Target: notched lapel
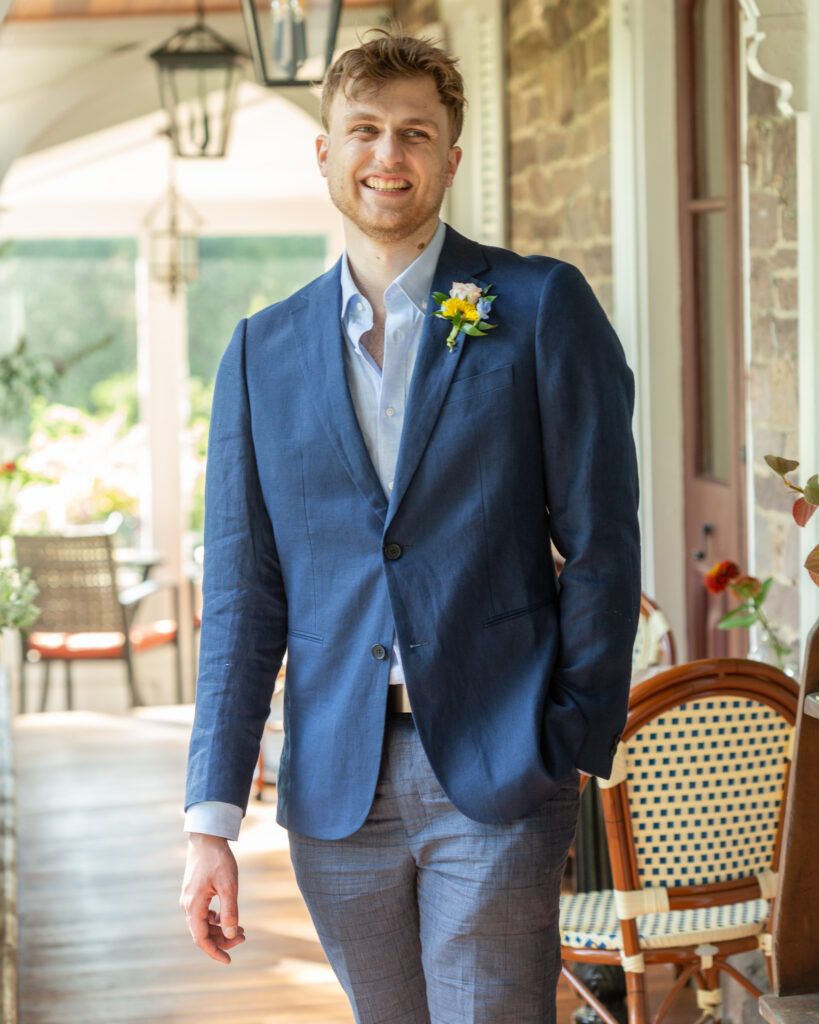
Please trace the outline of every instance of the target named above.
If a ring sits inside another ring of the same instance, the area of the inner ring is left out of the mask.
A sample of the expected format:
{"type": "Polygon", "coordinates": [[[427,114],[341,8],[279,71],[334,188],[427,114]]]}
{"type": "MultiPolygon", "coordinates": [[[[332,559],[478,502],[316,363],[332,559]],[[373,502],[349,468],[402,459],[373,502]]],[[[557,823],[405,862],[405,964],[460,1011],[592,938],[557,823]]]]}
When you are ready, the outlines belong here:
{"type": "MultiPolygon", "coordinates": [[[[393,489],[390,498],[387,526],[393,517],[417,469],[465,348],[476,340],[461,334],[455,352],[451,352],[445,343],[452,325],[444,319],[428,315],[424,326],[411,382],[393,489]]],[[[447,227],[447,234],[434,276],[432,290],[448,294],[454,281],[475,281],[484,285],[478,278],[487,268],[485,256],[479,245],[447,227]]]]}
{"type": "Polygon", "coordinates": [[[301,306],[291,312],[294,334],[300,341],[302,356],[301,364],[307,386],[318,415],[341,461],[354,483],[383,522],[387,512],[387,499],[369,455],[357,418],[348,386],[343,349],[344,342],[340,319],[340,263],[320,279],[305,297],[301,306]]]}

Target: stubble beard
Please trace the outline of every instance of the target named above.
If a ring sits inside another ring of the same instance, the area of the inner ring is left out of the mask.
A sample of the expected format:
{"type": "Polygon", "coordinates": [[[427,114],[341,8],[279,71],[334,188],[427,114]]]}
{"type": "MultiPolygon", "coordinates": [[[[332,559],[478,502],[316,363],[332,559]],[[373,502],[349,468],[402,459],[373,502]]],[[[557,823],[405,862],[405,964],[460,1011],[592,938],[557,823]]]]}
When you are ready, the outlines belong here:
{"type": "Polygon", "coordinates": [[[356,196],[349,194],[343,183],[338,183],[329,176],[327,180],[330,199],[342,215],[351,221],[366,237],[379,242],[400,242],[409,239],[433,220],[437,220],[446,190],[446,175],[442,175],[438,183],[438,187],[422,205],[402,211],[396,210],[391,214],[387,210],[381,217],[372,215],[363,206],[356,196]]]}

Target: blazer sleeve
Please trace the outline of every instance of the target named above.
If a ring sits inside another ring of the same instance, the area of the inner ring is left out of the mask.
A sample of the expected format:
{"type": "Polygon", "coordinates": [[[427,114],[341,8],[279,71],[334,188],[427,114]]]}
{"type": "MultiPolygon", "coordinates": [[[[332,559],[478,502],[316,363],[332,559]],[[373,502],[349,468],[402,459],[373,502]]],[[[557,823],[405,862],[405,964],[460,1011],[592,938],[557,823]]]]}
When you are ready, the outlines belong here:
{"type": "Polygon", "coordinates": [[[537,375],[548,512],[553,543],[565,561],[559,580],[560,653],[547,696],[542,727],[544,760],[554,772],[574,768],[607,778],[627,713],[632,653],[640,607],[640,553],[637,464],[631,426],[635,387],[622,348],[604,312],[581,273],[569,264],[559,263],[548,275],[542,291],[537,324],[537,375]]]}
{"type": "Polygon", "coordinates": [[[260,486],[251,427],[251,414],[246,375],[246,320],[237,327],[220,364],[215,385],[209,435],[205,496],[203,608],[195,716],[189,753],[185,808],[200,801],[220,801],[245,808],[276,677],[283,659],[286,644],[287,610],[283,581],[272,528],[260,486]]]}

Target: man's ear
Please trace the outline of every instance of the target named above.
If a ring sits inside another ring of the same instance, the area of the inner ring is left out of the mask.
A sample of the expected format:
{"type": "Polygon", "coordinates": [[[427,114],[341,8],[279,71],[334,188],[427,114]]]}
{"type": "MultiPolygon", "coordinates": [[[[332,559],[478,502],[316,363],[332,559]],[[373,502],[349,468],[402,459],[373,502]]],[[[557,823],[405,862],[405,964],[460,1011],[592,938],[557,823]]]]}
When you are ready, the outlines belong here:
{"type": "Polygon", "coordinates": [[[452,146],[449,151],[448,156],[448,171],[446,184],[448,188],[452,185],[456,172],[461,160],[463,153],[462,149],[457,146],[452,146]]]}
{"type": "Polygon", "coordinates": [[[315,141],[317,162],[321,175],[326,178],[327,174],[326,170],[327,154],[329,140],[327,134],[319,134],[315,141]]]}

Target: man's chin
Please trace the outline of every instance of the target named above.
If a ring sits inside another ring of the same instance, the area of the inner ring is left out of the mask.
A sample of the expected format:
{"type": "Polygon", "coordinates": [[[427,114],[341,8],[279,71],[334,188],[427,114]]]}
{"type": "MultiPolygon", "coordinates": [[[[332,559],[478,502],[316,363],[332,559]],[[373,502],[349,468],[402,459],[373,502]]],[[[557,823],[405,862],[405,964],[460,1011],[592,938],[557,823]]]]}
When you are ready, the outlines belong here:
{"type": "Polygon", "coordinates": [[[352,217],[346,214],[359,230],[367,237],[375,241],[396,243],[404,241],[412,237],[430,223],[437,220],[437,210],[435,214],[427,213],[423,215],[412,216],[395,214],[391,216],[367,217],[362,216],[352,217]]]}

